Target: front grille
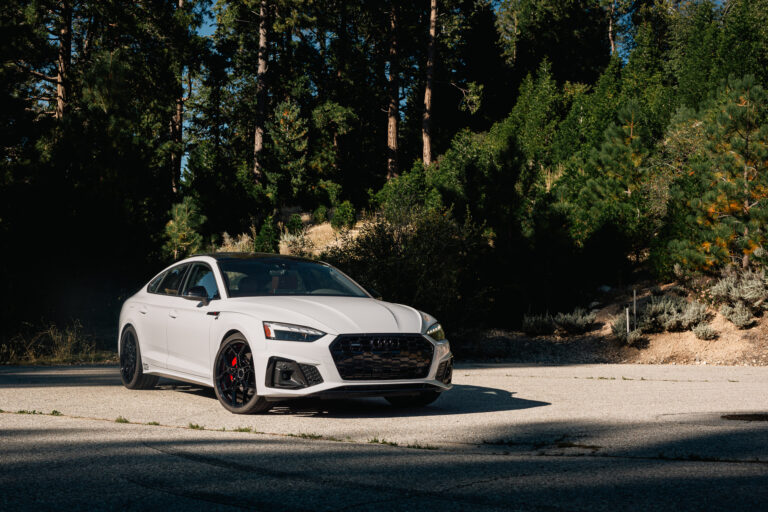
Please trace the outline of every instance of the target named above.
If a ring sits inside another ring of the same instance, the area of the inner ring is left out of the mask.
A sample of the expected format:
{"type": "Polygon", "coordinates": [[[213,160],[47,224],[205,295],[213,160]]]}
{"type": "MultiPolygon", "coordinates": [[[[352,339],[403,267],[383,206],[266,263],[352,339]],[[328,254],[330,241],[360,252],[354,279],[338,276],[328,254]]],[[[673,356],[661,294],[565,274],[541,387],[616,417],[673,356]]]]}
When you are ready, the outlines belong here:
{"type": "Polygon", "coordinates": [[[418,334],[375,334],[371,335],[340,335],[331,344],[329,348],[341,378],[347,380],[380,380],[415,379],[427,377],[433,357],[433,344],[418,334]]]}
{"type": "Polygon", "coordinates": [[[312,365],[304,364],[299,364],[299,366],[306,379],[308,387],[322,383],[323,383],[323,379],[319,371],[316,366],[312,365]]]}

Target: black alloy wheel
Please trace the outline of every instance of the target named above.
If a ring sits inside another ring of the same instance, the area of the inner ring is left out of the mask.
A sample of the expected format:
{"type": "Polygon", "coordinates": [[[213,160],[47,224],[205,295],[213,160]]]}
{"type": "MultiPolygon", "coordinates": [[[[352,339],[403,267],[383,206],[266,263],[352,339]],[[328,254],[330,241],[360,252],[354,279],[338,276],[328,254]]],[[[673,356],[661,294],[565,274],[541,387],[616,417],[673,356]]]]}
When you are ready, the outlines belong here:
{"type": "Polygon", "coordinates": [[[158,376],[146,375],[143,373],[140,349],[136,333],[132,326],[127,326],[123,332],[120,344],[120,370],[121,380],[124,386],[129,389],[151,389],[158,383],[158,376]]]}
{"type": "Polygon", "coordinates": [[[238,414],[248,414],[267,411],[273,405],[257,394],[256,379],[252,353],[249,345],[242,335],[236,333],[226,339],[220,348],[216,357],[214,372],[214,385],[216,396],[224,407],[231,412],[238,414]]]}

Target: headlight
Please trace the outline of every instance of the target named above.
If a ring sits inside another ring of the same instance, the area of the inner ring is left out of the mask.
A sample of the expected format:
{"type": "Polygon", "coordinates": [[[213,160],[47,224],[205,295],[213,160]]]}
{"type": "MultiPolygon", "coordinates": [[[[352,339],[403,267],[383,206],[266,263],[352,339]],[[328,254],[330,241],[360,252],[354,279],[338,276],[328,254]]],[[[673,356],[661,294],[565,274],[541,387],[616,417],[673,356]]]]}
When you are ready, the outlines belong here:
{"type": "Polygon", "coordinates": [[[446,339],[445,333],[442,327],[439,323],[435,323],[430,327],[426,330],[426,334],[436,341],[442,341],[446,339]]]}
{"type": "Polygon", "coordinates": [[[304,342],[312,342],[323,337],[326,333],[312,328],[296,325],[264,321],[263,325],[265,337],[272,340],[304,342]]]}

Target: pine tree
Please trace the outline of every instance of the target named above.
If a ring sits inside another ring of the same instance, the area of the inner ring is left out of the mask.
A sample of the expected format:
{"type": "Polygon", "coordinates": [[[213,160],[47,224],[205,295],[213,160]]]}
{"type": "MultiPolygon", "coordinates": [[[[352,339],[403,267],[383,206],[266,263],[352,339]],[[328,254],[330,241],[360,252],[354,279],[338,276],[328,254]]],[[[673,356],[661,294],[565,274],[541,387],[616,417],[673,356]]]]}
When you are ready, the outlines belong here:
{"type": "Polygon", "coordinates": [[[688,240],[677,243],[682,246],[681,261],[690,267],[708,270],[724,265],[732,265],[747,269],[752,262],[752,254],[759,248],[764,248],[768,239],[766,224],[768,217],[768,96],[752,75],[741,79],[732,79],[722,91],[719,102],[704,118],[712,119],[707,134],[708,142],[702,164],[690,171],[702,176],[706,190],[701,197],[691,199],[691,205],[696,213],[694,226],[698,228],[699,238],[692,236],[688,240]]]}
{"type": "Polygon", "coordinates": [[[648,182],[647,162],[648,152],[644,142],[648,137],[648,131],[637,118],[638,105],[631,103],[620,110],[618,122],[607,129],[604,142],[599,151],[595,151],[588,162],[587,181],[577,200],[579,206],[577,215],[583,238],[606,224],[611,225],[625,237],[625,242],[635,250],[646,247],[653,228],[647,217],[647,193],[645,186],[648,182]]]}
{"type": "Polygon", "coordinates": [[[306,119],[302,117],[299,105],[294,100],[286,100],[277,105],[274,112],[274,118],[268,126],[268,131],[272,142],[274,154],[279,168],[279,172],[269,171],[265,173],[268,180],[268,188],[271,194],[277,194],[272,200],[282,202],[298,198],[301,193],[305,191],[309,181],[307,157],[308,143],[308,131],[306,119]]]}
{"type": "Polygon", "coordinates": [[[175,260],[196,253],[202,247],[203,239],[198,230],[207,218],[200,213],[192,197],[185,197],[181,203],[174,204],[170,212],[171,218],[165,226],[165,234],[166,242],[164,246],[164,251],[175,260]]]}

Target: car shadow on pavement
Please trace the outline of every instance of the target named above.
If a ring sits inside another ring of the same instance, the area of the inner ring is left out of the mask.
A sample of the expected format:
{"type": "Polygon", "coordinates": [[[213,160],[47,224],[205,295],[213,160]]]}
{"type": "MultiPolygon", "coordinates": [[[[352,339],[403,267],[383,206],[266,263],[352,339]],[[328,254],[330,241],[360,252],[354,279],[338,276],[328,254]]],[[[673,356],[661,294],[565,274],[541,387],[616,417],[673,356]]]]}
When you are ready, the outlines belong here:
{"type": "MultiPolygon", "coordinates": [[[[421,407],[395,407],[382,398],[329,399],[309,398],[294,399],[276,403],[267,414],[309,416],[321,416],[325,418],[371,418],[466,414],[526,409],[550,405],[550,403],[515,397],[513,392],[499,389],[469,385],[454,385],[453,389],[443,393],[433,404],[421,407]]],[[[209,398],[216,401],[213,389],[168,381],[161,381],[158,388],[209,398]]]]}
{"type": "Polygon", "coordinates": [[[453,389],[445,392],[431,405],[419,407],[394,407],[382,398],[336,400],[308,399],[300,399],[277,403],[269,413],[275,414],[348,418],[404,417],[412,416],[453,415],[528,409],[550,405],[550,403],[515,397],[513,392],[500,389],[470,385],[454,385],[453,389]]]}

